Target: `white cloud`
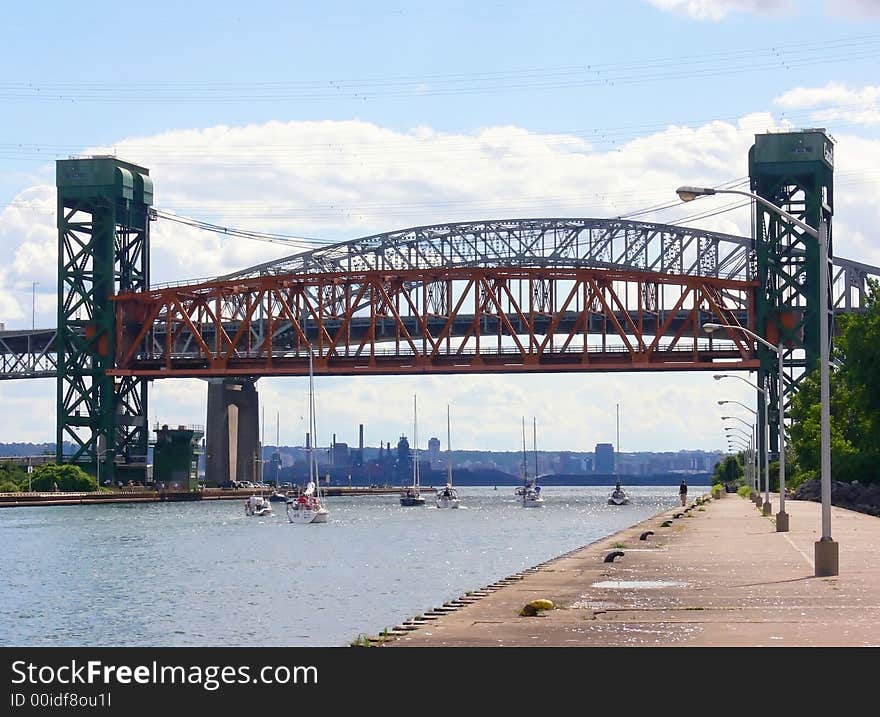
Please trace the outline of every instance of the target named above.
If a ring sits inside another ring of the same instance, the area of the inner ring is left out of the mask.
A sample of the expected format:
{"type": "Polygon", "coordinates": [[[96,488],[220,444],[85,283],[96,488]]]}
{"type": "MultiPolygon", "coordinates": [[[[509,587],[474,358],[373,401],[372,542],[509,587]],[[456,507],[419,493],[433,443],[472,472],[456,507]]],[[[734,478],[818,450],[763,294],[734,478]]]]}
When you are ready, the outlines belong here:
{"type": "Polygon", "coordinates": [[[791,0],[647,0],[653,5],[659,9],[687,16],[699,20],[708,20],[718,22],[734,12],[752,12],[762,14],[777,14],[793,7],[791,0]]]}
{"type": "Polygon", "coordinates": [[[870,85],[859,88],[852,88],[840,83],[832,82],[820,87],[797,87],[774,99],[774,104],[787,110],[815,110],[810,113],[811,121],[831,126],[835,123],[850,123],[868,125],[880,122],[880,86],[870,85]]]}
{"type": "MultiPolygon", "coordinates": [[[[695,128],[675,127],[607,149],[576,136],[537,134],[516,126],[489,127],[467,134],[448,134],[423,126],[403,133],[365,122],[284,122],[178,131],[114,142],[120,156],[150,168],[155,185],[156,207],[230,226],[339,240],[433,222],[524,216],[613,216],[675,200],[674,189],[682,184],[717,184],[747,174],[747,154],[756,134],[778,126],[769,114],[754,114],[733,123],[715,122],[695,128]]],[[[413,392],[419,393],[420,433],[445,438],[445,403],[453,404],[453,444],[459,448],[517,449],[520,415],[537,416],[539,448],[589,450],[598,442],[615,442],[615,403],[621,403],[621,447],[623,451],[721,447],[717,405],[719,387],[708,374],[651,374],[533,376],[322,378],[318,379],[319,437],[324,442],[335,429],[338,441],[357,442],[357,423],[365,423],[366,442],[392,441],[411,430],[413,392]]],[[[30,325],[31,281],[40,280],[37,323],[54,327],[55,223],[53,186],[25,188],[0,217],[0,320],[19,327],[30,325]]],[[[835,249],[842,256],[880,265],[880,253],[873,229],[880,221],[880,142],[838,135],[835,249]],[[857,191],[845,190],[847,179],[859,182],[857,191]]],[[[216,275],[292,251],[286,247],[221,237],[164,221],[152,224],[152,276],[155,283],[216,275]]],[[[302,443],[305,385],[304,379],[260,379],[259,386],[267,420],[267,442],[274,442],[275,414],[281,412],[283,444],[302,443]]],[[[150,422],[205,424],[205,382],[177,380],[152,383],[150,422]]],[[[51,417],[3,424],[4,440],[52,440],[51,417]]],[[[699,226],[736,234],[749,233],[749,212],[743,210],[707,218],[699,226]]],[[[54,381],[3,387],[3,397],[23,402],[25,390],[38,391],[49,417],[54,415],[54,381]]],[[[646,221],[666,221],[723,205],[723,200],[709,198],[694,206],[639,217],[646,221]]],[[[723,396],[749,403],[748,388],[723,387],[723,396]]]]}
{"type": "Polygon", "coordinates": [[[846,17],[873,17],[880,16],[880,2],[877,0],[826,0],[825,4],[828,14],[834,16],[838,15],[846,17]]]}

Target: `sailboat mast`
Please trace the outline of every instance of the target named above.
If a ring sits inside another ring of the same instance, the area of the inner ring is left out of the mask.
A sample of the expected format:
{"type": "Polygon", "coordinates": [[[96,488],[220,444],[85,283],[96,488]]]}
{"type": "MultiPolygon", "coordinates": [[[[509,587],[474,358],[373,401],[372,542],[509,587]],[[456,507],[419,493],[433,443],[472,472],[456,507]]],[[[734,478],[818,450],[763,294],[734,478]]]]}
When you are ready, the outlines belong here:
{"type": "Polygon", "coordinates": [[[452,486],[451,448],[451,437],[450,414],[450,408],[447,404],[447,483],[452,486]]]}
{"type": "Polygon", "coordinates": [[[276,452],[278,455],[278,460],[275,464],[275,472],[276,488],[279,482],[280,460],[280,411],[278,411],[276,415],[276,452]]]}
{"type": "Polygon", "coordinates": [[[523,479],[525,481],[527,481],[527,468],[526,447],[525,428],[524,415],[522,418],[522,450],[523,458],[522,456],[523,479]]]}
{"type": "Polygon", "coordinates": [[[533,416],[533,445],[534,451],[535,473],[535,480],[537,484],[538,470],[538,456],[537,452],[536,431],[536,420],[533,416]]]}
{"type": "Polygon", "coordinates": [[[414,394],[414,416],[413,439],[413,481],[415,487],[419,487],[419,476],[418,453],[417,413],[417,396],[414,394]]]}
{"type": "Polygon", "coordinates": [[[311,439],[309,443],[309,478],[310,482],[314,480],[315,469],[314,458],[314,448],[316,440],[315,431],[314,404],[313,362],[313,356],[311,346],[309,349],[309,431],[311,439]]]}

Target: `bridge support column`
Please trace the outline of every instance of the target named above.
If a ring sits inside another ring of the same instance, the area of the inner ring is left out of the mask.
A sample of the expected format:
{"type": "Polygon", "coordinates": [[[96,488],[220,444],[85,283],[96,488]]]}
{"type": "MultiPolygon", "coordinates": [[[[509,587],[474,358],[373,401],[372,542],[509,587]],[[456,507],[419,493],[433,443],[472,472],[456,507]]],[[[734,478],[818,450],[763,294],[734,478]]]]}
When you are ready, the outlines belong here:
{"type": "Polygon", "coordinates": [[[228,480],[246,480],[255,482],[261,479],[258,468],[261,449],[259,438],[259,396],[255,385],[256,379],[210,379],[208,390],[206,432],[206,482],[210,485],[219,485],[228,480]]]}

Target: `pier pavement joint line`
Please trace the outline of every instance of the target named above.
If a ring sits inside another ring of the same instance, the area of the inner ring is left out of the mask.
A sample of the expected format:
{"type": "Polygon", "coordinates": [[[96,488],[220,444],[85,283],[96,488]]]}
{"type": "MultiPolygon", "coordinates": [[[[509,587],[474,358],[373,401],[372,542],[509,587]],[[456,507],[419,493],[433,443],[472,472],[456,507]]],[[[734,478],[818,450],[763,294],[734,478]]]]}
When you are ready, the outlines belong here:
{"type": "Polygon", "coordinates": [[[805,553],[801,549],[796,546],[787,533],[782,533],[783,536],[789,543],[805,560],[810,567],[810,568],[814,568],[813,560],[805,553]]]}

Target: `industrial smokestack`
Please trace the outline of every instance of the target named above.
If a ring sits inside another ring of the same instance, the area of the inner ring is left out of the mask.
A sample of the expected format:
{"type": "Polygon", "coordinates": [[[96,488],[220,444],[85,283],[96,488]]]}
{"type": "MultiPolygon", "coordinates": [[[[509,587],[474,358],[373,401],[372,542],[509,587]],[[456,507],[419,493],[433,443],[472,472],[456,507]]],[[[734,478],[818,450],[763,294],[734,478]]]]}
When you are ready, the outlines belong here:
{"type": "Polygon", "coordinates": [[[359,428],[359,448],[362,454],[363,453],[364,443],[364,425],[360,423],[359,428]]]}

